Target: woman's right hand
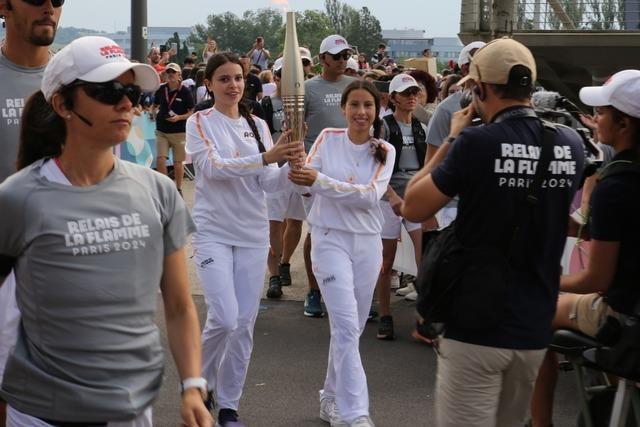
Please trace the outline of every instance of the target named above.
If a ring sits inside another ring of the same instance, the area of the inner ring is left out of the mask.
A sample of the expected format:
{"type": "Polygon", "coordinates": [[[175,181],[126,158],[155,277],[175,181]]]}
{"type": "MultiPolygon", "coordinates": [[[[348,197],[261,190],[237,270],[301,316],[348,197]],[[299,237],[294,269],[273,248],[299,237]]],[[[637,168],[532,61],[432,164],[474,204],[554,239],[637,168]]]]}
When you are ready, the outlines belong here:
{"type": "Polygon", "coordinates": [[[275,145],[269,150],[264,153],[263,154],[264,161],[269,164],[279,162],[287,162],[291,161],[296,162],[304,155],[304,147],[301,141],[288,142],[281,137],[275,145]]]}

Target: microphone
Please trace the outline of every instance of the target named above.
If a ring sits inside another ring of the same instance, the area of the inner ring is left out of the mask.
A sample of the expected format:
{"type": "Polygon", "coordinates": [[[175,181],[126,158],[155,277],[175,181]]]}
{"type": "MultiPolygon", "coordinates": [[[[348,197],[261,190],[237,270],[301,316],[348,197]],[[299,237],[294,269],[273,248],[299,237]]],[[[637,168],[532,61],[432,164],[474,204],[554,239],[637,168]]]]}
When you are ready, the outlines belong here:
{"type": "Polygon", "coordinates": [[[531,99],[534,109],[550,110],[565,109],[571,113],[585,114],[580,107],[579,107],[571,101],[557,92],[547,91],[534,92],[531,99]]]}
{"type": "Polygon", "coordinates": [[[69,110],[73,113],[83,122],[88,126],[91,127],[93,126],[92,122],[90,121],[85,117],[81,115],[73,110],[69,110]]]}

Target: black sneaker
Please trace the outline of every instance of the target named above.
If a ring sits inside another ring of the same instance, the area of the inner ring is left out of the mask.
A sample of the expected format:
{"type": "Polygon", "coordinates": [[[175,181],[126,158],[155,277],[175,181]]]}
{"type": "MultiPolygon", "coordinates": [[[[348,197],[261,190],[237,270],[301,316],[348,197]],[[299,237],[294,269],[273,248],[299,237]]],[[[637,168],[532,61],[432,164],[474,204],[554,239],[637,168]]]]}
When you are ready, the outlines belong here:
{"type": "Polygon", "coordinates": [[[380,340],[394,340],[395,338],[394,331],[393,320],[392,316],[382,316],[380,319],[378,328],[377,337],[380,340]]]}
{"type": "Polygon", "coordinates": [[[268,298],[272,299],[276,299],[280,298],[283,294],[281,287],[281,282],[279,276],[271,276],[269,280],[269,284],[268,289],[266,294],[268,298]]]}
{"type": "Polygon", "coordinates": [[[321,305],[321,294],[319,290],[310,290],[305,299],[304,304],[304,315],[308,317],[324,317],[324,312],[321,305]]]}
{"type": "Polygon", "coordinates": [[[237,411],[230,409],[224,408],[219,411],[217,420],[216,427],[245,427],[245,425],[239,421],[237,411]]]}
{"type": "Polygon", "coordinates": [[[292,282],[291,280],[290,269],[290,264],[288,263],[282,263],[280,264],[279,265],[279,274],[280,278],[281,286],[291,286],[292,282]]]}
{"type": "Polygon", "coordinates": [[[379,314],[378,313],[373,307],[371,307],[369,312],[367,320],[370,321],[371,321],[377,318],[379,314]]]}

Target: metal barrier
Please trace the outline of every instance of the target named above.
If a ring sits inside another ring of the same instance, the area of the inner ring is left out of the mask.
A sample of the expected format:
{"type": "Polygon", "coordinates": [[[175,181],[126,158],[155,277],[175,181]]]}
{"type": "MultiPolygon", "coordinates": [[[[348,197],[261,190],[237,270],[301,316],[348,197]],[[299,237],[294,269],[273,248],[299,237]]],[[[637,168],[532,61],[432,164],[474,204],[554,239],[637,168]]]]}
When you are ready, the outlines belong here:
{"type": "Polygon", "coordinates": [[[516,28],[521,31],[562,30],[575,30],[579,31],[592,30],[610,31],[631,30],[640,30],[640,0],[518,0],[517,5],[517,24],[516,28]]]}
{"type": "Polygon", "coordinates": [[[514,0],[510,1],[498,0],[462,0],[461,15],[461,32],[478,32],[495,30],[496,26],[495,21],[503,19],[508,22],[508,29],[499,24],[501,31],[535,32],[544,31],[640,31],[640,0],[514,0]]]}

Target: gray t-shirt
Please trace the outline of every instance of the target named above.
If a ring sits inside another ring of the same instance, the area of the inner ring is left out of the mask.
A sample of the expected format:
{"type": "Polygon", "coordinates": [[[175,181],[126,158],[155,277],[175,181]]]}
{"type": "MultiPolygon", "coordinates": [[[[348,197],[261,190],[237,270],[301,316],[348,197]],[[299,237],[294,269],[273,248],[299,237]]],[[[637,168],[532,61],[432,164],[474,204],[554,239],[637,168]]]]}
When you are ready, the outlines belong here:
{"type": "MultiPolygon", "coordinates": [[[[454,113],[462,109],[461,108],[460,101],[464,92],[458,91],[448,97],[437,106],[433,115],[430,120],[427,131],[426,142],[431,145],[437,147],[441,146],[445,138],[449,135],[451,119],[454,113]]],[[[456,196],[445,206],[449,208],[455,208],[458,204],[458,196],[456,196]]]]}
{"type": "Polygon", "coordinates": [[[263,71],[268,69],[268,62],[269,60],[264,50],[262,49],[254,49],[251,55],[251,63],[259,65],[263,71]]]}
{"type": "Polygon", "coordinates": [[[155,314],[164,258],[186,244],[187,237],[195,228],[187,209],[170,179],[147,168],[117,160],[113,171],[100,184],[89,187],[77,187],[51,182],[39,173],[44,161],[40,160],[9,178],[0,187],[0,204],[4,213],[0,225],[0,254],[15,258],[16,295],[22,318],[17,344],[8,361],[0,396],[14,408],[32,416],[62,421],[113,421],[131,419],[148,407],[157,395],[161,384],[163,369],[162,347],[155,321],[155,314]]]}
{"type": "Polygon", "coordinates": [[[305,120],[308,128],[304,143],[306,152],[308,152],[318,136],[324,128],[344,128],[348,125],[340,107],[340,103],[343,91],[351,83],[357,79],[344,75],[336,82],[329,82],[319,75],[309,80],[305,81],[305,120]]]}
{"type": "Polygon", "coordinates": [[[24,106],[29,97],[40,89],[40,85],[45,67],[31,68],[21,67],[12,63],[0,53],[0,110],[1,114],[0,123],[0,183],[16,171],[16,162],[19,144],[20,120],[24,106]]]}
{"type": "MultiPolygon", "coordinates": [[[[392,188],[400,197],[404,198],[404,193],[407,185],[410,180],[416,173],[420,166],[417,155],[414,142],[414,138],[411,123],[407,124],[396,120],[399,126],[403,139],[403,145],[398,164],[398,169],[392,176],[389,184],[392,188]]],[[[390,134],[390,130],[385,119],[383,121],[383,139],[388,140],[390,134]]],[[[423,130],[427,128],[422,124],[423,130]]]]}

